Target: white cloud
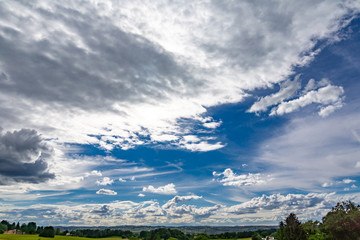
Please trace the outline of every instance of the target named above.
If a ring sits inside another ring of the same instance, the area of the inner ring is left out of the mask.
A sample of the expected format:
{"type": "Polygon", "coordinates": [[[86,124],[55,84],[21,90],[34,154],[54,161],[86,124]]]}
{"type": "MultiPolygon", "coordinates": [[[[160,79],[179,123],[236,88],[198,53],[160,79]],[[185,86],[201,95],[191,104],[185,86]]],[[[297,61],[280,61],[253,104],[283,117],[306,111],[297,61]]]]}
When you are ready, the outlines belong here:
{"type": "MultiPolygon", "coordinates": [[[[263,184],[263,189],[282,189],[287,188],[306,189],[310,191],[317,189],[319,190],[319,186],[339,188],[338,184],[333,184],[339,178],[343,179],[347,176],[355,176],[359,173],[357,166],[360,153],[357,140],[354,138],[352,133],[354,129],[358,129],[360,122],[360,117],[358,113],[353,112],[349,104],[341,115],[336,115],[325,119],[314,116],[294,119],[284,127],[284,130],[277,135],[263,142],[258,150],[260,155],[254,159],[256,164],[265,164],[270,167],[263,174],[272,174],[274,179],[267,184],[263,184]]],[[[353,180],[345,179],[344,183],[353,180]]]]}
{"type": "Polygon", "coordinates": [[[132,176],[130,179],[131,181],[135,181],[136,180],[135,176],[132,176]]]}
{"type": "Polygon", "coordinates": [[[110,177],[105,177],[101,180],[97,180],[96,183],[98,185],[106,186],[107,185],[111,185],[114,181],[115,180],[108,178],[110,177]]]}
{"type": "Polygon", "coordinates": [[[147,192],[155,193],[159,194],[163,194],[167,195],[176,194],[177,192],[173,183],[171,183],[164,186],[160,186],[157,188],[153,187],[155,186],[150,185],[147,187],[143,187],[142,191],[147,192]]]}
{"type": "Polygon", "coordinates": [[[266,111],[269,107],[277,104],[281,102],[294,96],[297,90],[301,89],[301,85],[299,79],[299,75],[292,81],[289,80],[284,82],[280,85],[280,90],[276,93],[266,96],[254,103],[248,111],[249,112],[257,112],[266,111]]]}
{"type": "Polygon", "coordinates": [[[219,173],[213,172],[213,176],[217,177],[221,177],[222,175],[222,178],[218,178],[217,181],[222,183],[225,186],[233,186],[240,187],[245,186],[260,185],[272,180],[271,176],[264,176],[259,173],[255,174],[250,173],[238,175],[235,173],[229,168],[228,168],[223,171],[225,172],[219,173]]]}
{"type": "Polygon", "coordinates": [[[122,178],[117,179],[121,182],[126,182],[126,180],[122,178]]]}
{"type": "Polygon", "coordinates": [[[145,197],[145,195],[141,193],[139,193],[138,196],[141,197],[145,197]]]}
{"type": "Polygon", "coordinates": [[[308,92],[304,95],[296,99],[291,100],[287,102],[282,102],[276,107],[272,108],[270,115],[282,115],[288,113],[290,113],[313,103],[317,103],[323,105],[329,105],[323,108],[319,111],[319,115],[324,117],[328,115],[337,109],[342,107],[341,98],[344,93],[343,87],[339,86],[327,85],[327,86],[320,88],[317,90],[313,90],[308,92]]]}
{"type": "Polygon", "coordinates": [[[357,182],[355,180],[349,179],[343,179],[342,182],[346,184],[357,182]]]}
{"type": "Polygon", "coordinates": [[[96,194],[111,195],[117,195],[117,192],[114,191],[109,189],[101,189],[97,191],[96,194]]]}
{"type": "Polygon", "coordinates": [[[86,177],[91,176],[102,176],[102,175],[101,171],[94,170],[92,171],[89,173],[88,173],[85,175],[86,177]]]}

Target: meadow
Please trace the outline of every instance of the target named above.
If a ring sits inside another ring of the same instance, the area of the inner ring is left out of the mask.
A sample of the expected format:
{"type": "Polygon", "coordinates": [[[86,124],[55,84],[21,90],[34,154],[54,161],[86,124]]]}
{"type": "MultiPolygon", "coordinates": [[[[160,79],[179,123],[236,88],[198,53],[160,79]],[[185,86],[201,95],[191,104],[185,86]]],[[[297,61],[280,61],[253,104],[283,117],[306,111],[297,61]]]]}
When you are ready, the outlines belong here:
{"type": "MultiPolygon", "coordinates": [[[[37,235],[10,235],[0,234],[0,240],[54,240],[52,239],[59,240],[93,240],[94,238],[77,237],[71,236],[62,236],[56,235],[55,238],[50,238],[40,237],[37,235]]],[[[109,237],[107,238],[96,238],[98,239],[102,239],[107,240],[105,239],[114,240],[124,240],[120,237],[109,237]]],[[[251,238],[240,238],[242,239],[237,239],[240,240],[251,240],[251,238]]],[[[218,240],[223,240],[221,239],[215,239],[218,240]]]]}

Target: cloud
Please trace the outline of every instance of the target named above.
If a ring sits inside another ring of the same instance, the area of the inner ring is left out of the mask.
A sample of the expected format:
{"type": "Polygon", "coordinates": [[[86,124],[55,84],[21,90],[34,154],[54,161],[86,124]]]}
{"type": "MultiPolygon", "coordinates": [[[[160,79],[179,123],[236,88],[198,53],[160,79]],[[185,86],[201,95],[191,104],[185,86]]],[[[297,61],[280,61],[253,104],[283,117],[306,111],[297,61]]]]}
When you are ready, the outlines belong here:
{"type": "Polygon", "coordinates": [[[176,194],[177,192],[173,183],[171,183],[164,186],[160,186],[157,188],[156,188],[151,185],[150,185],[147,187],[143,187],[143,190],[141,191],[155,193],[159,194],[163,194],[167,195],[176,194]]]}
{"type": "Polygon", "coordinates": [[[248,112],[257,112],[266,111],[269,107],[280,103],[284,100],[288,99],[294,96],[296,93],[301,87],[301,85],[299,79],[299,75],[292,81],[288,80],[280,84],[280,90],[276,93],[263,97],[252,105],[248,112]]]}
{"type": "Polygon", "coordinates": [[[96,194],[111,195],[117,195],[117,192],[113,191],[114,190],[105,189],[101,189],[97,191],[96,194]]]}
{"type": "MultiPolygon", "coordinates": [[[[203,130],[188,124],[186,134],[182,124],[184,119],[194,120],[203,128],[210,130],[219,126],[221,121],[207,120],[207,108],[221,104],[241,102],[253,89],[266,88],[282,82],[293,74],[293,66],[302,66],[310,62],[318,52],[316,45],[320,39],[337,39],[336,35],[345,23],[342,19],[349,14],[357,14],[357,6],[348,2],[343,3],[306,1],[244,2],[233,4],[229,2],[220,2],[188,4],[182,1],[165,4],[158,4],[129,1],[120,3],[108,1],[101,8],[96,1],[85,1],[80,4],[68,2],[61,3],[38,0],[30,3],[14,2],[0,2],[0,41],[3,51],[0,58],[0,121],[5,129],[19,129],[25,127],[37,130],[46,138],[61,143],[92,144],[109,151],[115,148],[128,149],[141,145],[174,142],[173,146],[195,151],[214,151],[226,145],[218,140],[179,145],[183,135],[197,134],[203,130]]],[[[284,93],[262,98],[257,105],[259,110],[291,93],[290,86],[284,93]]],[[[279,106],[273,113],[282,114],[305,104],[302,99],[279,106]]],[[[340,106],[332,102],[320,112],[324,116],[340,106]]],[[[306,96],[307,102],[320,101],[312,98],[320,92],[306,96]]],[[[208,135],[213,136],[211,130],[208,135]]]]}
{"type": "Polygon", "coordinates": [[[233,186],[240,187],[245,186],[260,185],[272,180],[271,176],[262,176],[260,173],[254,174],[251,173],[238,175],[233,172],[230,168],[226,168],[222,173],[213,172],[213,176],[218,177],[224,176],[220,179],[216,180],[221,183],[225,186],[233,186]]]}
{"type": "Polygon", "coordinates": [[[138,196],[141,197],[145,197],[145,195],[141,193],[139,193],[138,196]]]}
{"type": "Polygon", "coordinates": [[[89,173],[88,173],[85,175],[86,177],[91,176],[102,176],[102,175],[101,171],[94,170],[92,171],[89,173]]]}
{"type": "Polygon", "coordinates": [[[120,181],[118,182],[126,182],[126,180],[122,178],[117,179],[120,181]]]}
{"type": "Polygon", "coordinates": [[[48,168],[48,161],[53,157],[53,150],[42,138],[35,130],[25,129],[20,129],[22,130],[10,132],[0,132],[0,185],[9,184],[16,182],[41,183],[56,177],[48,168]]]}
{"type": "Polygon", "coordinates": [[[360,152],[357,139],[352,134],[355,128],[358,130],[360,115],[352,110],[356,106],[348,105],[342,113],[325,119],[314,116],[294,119],[284,127],[284,131],[280,132],[275,136],[263,142],[258,149],[259,156],[254,158],[255,164],[265,164],[270,167],[261,174],[271,174],[274,179],[263,186],[265,190],[274,189],[292,188],[312,191],[321,187],[340,187],[336,184],[332,184],[338,179],[345,179],[344,183],[348,181],[346,176],[355,176],[358,172],[357,164],[360,152]]]}
{"type": "Polygon", "coordinates": [[[114,181],[115,180],[108,178],[110,177],[104,177],[101,181],[97,180],[96,183],[98,185],[106,186],[107,185],[111,185],[114,181]]]}
{"type": "Polygon", "coordinates": [[[279,105],[271,110],[270,116],[275,115],[281,115],[295,111],[302,107],[304,107],[313,103],[317,103],[323,105],[329,105],[323,108],[319,111],[319,116],[325,117],[336,110],[342,107],[342,96],[344,93],[343,87],[339,86],[327,85],[327,86],[320,88],[317,90],[313,90],[298,98],[285,102],[280,103],[279,105]]]}
{"type": "Polygon", "coordinates": [[[102,216],[107,216],[111,214],[112,212],[112,211],[109,205],[103,205],[103,206],[97,209],[92,210],[91,213],[96,214],[102,216]]]}
{"type": "Polygon", "coordinates": [[[357,182],[355,180],[349,179],[343,179],[342,182],[346,184],[357,182]]]}
{"type": "Polygon", "coordinates": [[[241,204],[235,205],[228,208],[227,211],[231,213],[238,214],[256,213],[262,210],[267,210],[282,209],[288,211],[296,210],[300,210],[308,208],[316,207],[328,209],[332,206],[333,202],[329,202],[330,197],[334,195],[334,193],[327,194],[325,193],[310,193],[305,195],[303,194],[289,194],[285,196],[280,194],[267,195],[263,195],[260,197],[256,197],[248,201],[241,204]]]}

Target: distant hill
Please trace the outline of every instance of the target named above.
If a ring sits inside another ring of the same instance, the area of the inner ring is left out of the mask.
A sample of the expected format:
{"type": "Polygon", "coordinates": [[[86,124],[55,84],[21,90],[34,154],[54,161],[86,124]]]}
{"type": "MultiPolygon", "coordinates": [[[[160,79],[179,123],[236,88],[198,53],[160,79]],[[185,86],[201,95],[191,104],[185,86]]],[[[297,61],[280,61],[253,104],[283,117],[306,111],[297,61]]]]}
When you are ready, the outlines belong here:
{"type": "Polygon", "coordinates": [[[62,230],[66,230],[70,231],[80,229],[111,229],[128,230],[133,232],[138,233],[142,231],[148,231],[160,228],[165,228],[176,229],[180,230],[185,233],[193,233],[198,234],[196,233],[214,234],[218,234],[228,232],[234,232],[253,231],[267,229],[272,229],[279,228],[276,226],[140,226],[126,225],[124,226],[115,226],[111,227],[101,226],[97,227],[63,226],[57,226],[54,228],[59,228],[62,230]]]}

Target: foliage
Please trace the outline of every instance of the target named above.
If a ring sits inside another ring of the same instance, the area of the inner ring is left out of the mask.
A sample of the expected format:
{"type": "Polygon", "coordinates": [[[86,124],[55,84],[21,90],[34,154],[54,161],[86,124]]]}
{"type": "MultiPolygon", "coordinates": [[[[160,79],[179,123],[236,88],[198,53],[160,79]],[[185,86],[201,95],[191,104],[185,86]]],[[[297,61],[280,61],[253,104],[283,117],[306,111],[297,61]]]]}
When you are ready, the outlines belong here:
{"type": "Polygon", "coordinates": [[[260,234],[259,233],[255,233],[255,235],[254,233],[251,239],[254,240],[262,240],[262,238],[260,234]]]}
{"type": "Polygon", "coordinates": [[[45,227],[39,234],[39,236],[44,237],[54,238],[55,234],[55,231],[53,227],[51,226],[47,226],[49,227],[45,227]]]}
{"type": "Polygon", "coordinates": [[[355,206],[355,204],[350,201],[339,203],[323,218],[323,223],[321,227],[322,231],[329,234],[329,239],[342,240],[349,240],[358,239],[360,236],[360,206],[355,206]]]}
{"type": "Polygon", "coordinates": [[[281,240],[306,240],[306,234],[304,230],[301,225],[301,223],[298,219],[294,213],[290,213],[288,217],[286,218],[285,223],[281,222],[280,223],[278,234],[278,239],[281,240]]]}
{"type": "Polygon", "coordinates": [[[1,234],[6,231],[7,231],[7,225],[0,223],[0,234],[1,234]]]}
{"type": "Polygon", "coordinates": [[[320,225],[321,225],[319,221],[314,221],[310,220],[302,224],[302,228],[303,228],[306,234],[308,240],[324,240],[328,238],[327,234],[323,233],[320,229],[320,225]]]}
{"type": "Polygon", "coordinates": [[[277,231],[275,230],[277,229],[266,229],[262,230],[252,231],[234,232],[228,232],[217,234],[215,234],[209,235],[210,240],[211,239],[232,239],[247,238],[251,238],[254,234],[258,233],[260,236],[264,237],[269,236],[277,231]]]}
{"type": "Polygon", "coordinates": [[[199,234],[193,239],[196,240],[207,240],[210,239],[206,236],[208,235],[203,234],[199,234]]]}

